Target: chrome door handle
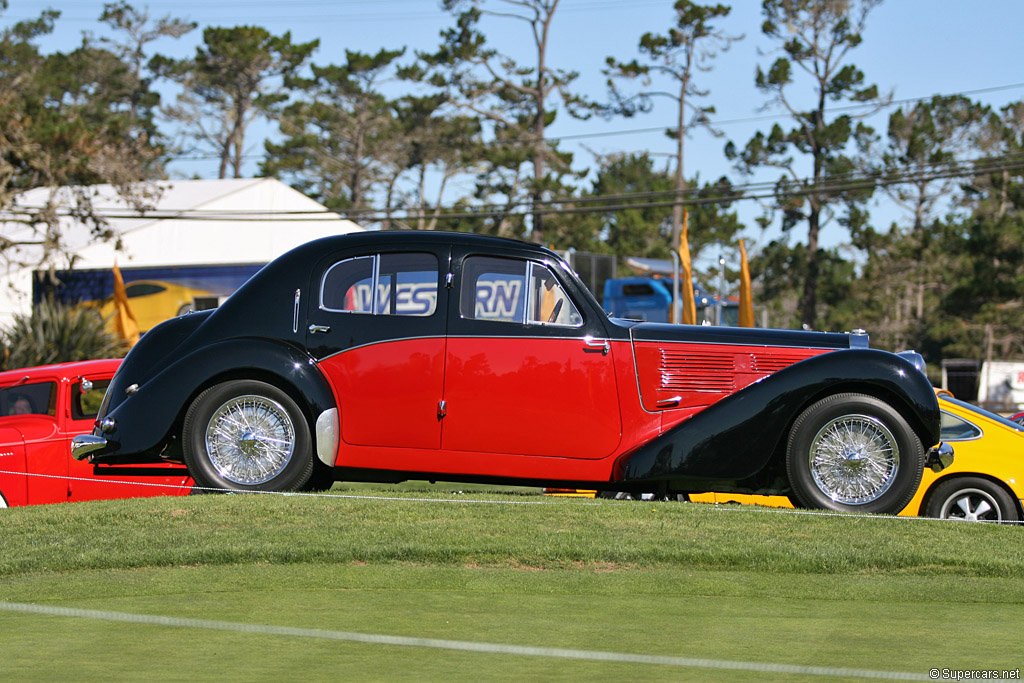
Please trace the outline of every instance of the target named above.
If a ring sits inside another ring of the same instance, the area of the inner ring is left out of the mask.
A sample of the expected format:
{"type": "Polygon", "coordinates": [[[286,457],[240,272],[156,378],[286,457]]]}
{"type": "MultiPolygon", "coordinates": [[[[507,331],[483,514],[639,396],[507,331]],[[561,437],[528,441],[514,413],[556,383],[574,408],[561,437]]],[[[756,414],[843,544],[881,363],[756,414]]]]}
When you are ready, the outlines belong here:
{"type": "Polygon", "coordinates": [[[682,400],[682,396],[673,396],[673,397],[656,401],[656,407],[671,407],[676,406],[680,404],[682,400]]]}
{"type": "Polygon", "coordinates": [[[318,333],[327,333],[331,330],[329,326],[317,325],[310,325],[308,329],[309,333],[313,334],[318,333]]]}
{"type": "Polygon", "coordinates": [[[610,343],[606,340],[596,340],[592,338],[586,337],[584,339],[585,348],[584,350],[588,352],[601,352],[602,355],[607,355],[610,351],[610,343]]]}

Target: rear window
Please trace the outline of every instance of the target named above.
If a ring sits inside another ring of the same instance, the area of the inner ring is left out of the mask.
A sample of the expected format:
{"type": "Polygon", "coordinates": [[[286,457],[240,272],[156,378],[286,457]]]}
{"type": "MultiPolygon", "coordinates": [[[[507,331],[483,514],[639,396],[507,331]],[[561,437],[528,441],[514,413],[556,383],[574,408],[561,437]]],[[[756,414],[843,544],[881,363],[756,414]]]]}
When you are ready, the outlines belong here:
{"type": "Polygon", "coordinates": [[[320,295],[320,308],[329,311],[378,315],[430,316],[436,312],[439,268],[437,256],[429,253],[390,253],[346,259],[331,266],[324,275],[320,295]]]}
{"type": "Polygon", "coordinates": [[[623,285],[623,296],[649,296],[654,294],[654,289],[650,284],[644,283],[629,283],[623,285]]]}

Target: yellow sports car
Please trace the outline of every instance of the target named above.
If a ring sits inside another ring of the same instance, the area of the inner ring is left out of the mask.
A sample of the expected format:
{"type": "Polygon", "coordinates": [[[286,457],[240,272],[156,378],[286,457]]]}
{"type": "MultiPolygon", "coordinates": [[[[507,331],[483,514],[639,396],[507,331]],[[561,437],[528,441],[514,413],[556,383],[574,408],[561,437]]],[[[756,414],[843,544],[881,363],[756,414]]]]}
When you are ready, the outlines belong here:
{"type": "MultiPolygon", "coordinates": [[[[195,297],[208,296],[209,292],[167,282],[151,280],[139,280],[126,283],[125,289],[130,309],[138,325],[141,332],[146,332],[166,320],[183,314],[192,308],[195,297]]],[[[100,314],[105,318],[112,319],[115,308],[112,296],[91,305],[99,305],[100,314]]]]}
{"type": "MultiPolygon", "coordinates": [[[[921,516],[976,521],[1017,523],[1024,519],[1024,426],[955,398],[947,392],[939,391],[939,405],[942,412],[941,440],[953,445],[956,456],[952,465],[938,473],[925,469],[918,491],[900,516],[921,516]]],[[[717,503],[735,502],[780,507],[792,507],[788,498],[780,496],[741,495],[722,493],[690,494],[690,501],[717,503]]]]}

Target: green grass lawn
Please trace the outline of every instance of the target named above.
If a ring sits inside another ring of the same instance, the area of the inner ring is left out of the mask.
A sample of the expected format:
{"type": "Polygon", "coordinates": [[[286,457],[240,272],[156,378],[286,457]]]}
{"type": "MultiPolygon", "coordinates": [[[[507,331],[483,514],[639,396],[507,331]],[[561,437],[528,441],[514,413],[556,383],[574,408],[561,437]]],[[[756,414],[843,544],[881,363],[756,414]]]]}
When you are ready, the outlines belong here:
{"type": "Polygon", "coordinates": [[[333,493],[352,497],[211,496],[88,503],[5,510],[0,552],[0,602],[180,619],[170,625],[0,610],[0,675],[6,680],[48,680],[73,674],[79,680],[299,679],[536,680],[609,679],[799,681],[821,672],[820,680],[856,680],[865,670],[927,677],[929,669],[1019,669],[1024,663],[1019,627],[1024,594],[1024,529],[904,519],[794,514],[753,508],[719,508],[694,504],[554,499],[523,492],[467,491],[336,487],[333,493]],[[352,641],[351,633],[405,638],[397,644],[352,641]],[[544,656],[541,647],[573,651],[584,659],[544,656]],[[480,652],[455,649],[465,642],[482,646],[480,652]],[[671,658],[651,664],[636,656],[671,658]]]}

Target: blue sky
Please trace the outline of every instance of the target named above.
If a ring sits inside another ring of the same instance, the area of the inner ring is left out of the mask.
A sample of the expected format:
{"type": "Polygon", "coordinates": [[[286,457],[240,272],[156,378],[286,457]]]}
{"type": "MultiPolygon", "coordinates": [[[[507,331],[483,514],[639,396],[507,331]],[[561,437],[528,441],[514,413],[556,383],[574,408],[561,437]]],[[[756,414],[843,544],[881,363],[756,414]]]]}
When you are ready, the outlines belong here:
{"type": "MultiPolygon", "coordinates": [[[[896,99],[928,97],[934,94],[972,93],[971,98],[997,106],[1024,99],[1024,3],[1019,0],[887,0],[870,14],[863,44],[851,53],[851,59],[883,92],[891,91],[896,99]]],[[[321,40],[313,61],[323,64],[343,62],[345,48],[369,52],[385,47],[430,50],[437,46],[439,31],[453,22],[435,0],[152,0],[133,4],[148,8],[152,17],[166,14],[198,22],[200,26],[258,24],[278,34],[290,30],[295,41],[321,40]]],[[[734,0],[731,15],[718,24],[727,33],[746,37],[717,59],[713,72],[701,75],[701,85],[711,91],[706,103],[715,105],[724,139],[698,132],[687,143],[685,171],[708,181],[725,174],[742,183],[721,152],[727,139],[742,145],[757,131],[770,128],[774,111],[763,111],[764,98],[753,86],[755,66],[771,64],[774,46],[762,37],[759,0],[734,0]]],[[[671,0],[562,0],[552,29],[550,65],[580,73],[575,89],[594,99],[606,97],[602,67],[609,54],[625,61],[635,56],[638,39],[645,31],[664,32],[672,20],[671,0]]],[[[630,132],[672,125],[671,102],[659,103],[652,113],[630,119],[576,121],[564,114],[549,130],[550,136],[587,136],[565,140],[562,147],[574,152],[580,169],[593,165],[592,153],[646,151],[659,155],[672,152],[671,142],[660,132],[630,132]]],[[[80,41],[83,30],[101,34],[106,27],[98,22],[103,0],[11,0],[0,22],[34,17],[47,6],[63,12],[55,33],[43,42],[45,50],[70,49],[80,41]]],[[[524,23],[489,19],[482,28],[495,47],[528,63],[532,44],[524,23]]],[[[197,30],[179,41],[164,40],[153,48],[176,57],[191,54],[202,37],[197,30]]],[[[171,166],[176,172],[215,178],[218,163],[213,160],[171,166]]],[[[768,239],[749,220],[759,212],[750,202],[740,213],[751,226],[748,236],[755,243],[768,239]]],[[[890,206],[879,205],[874,211],[885,224],[903,217],[890,206]]],[[[832,226],[823,234],[826,245],[842,239],[842,230],[832,226]]],[[[884,128],[884,115],[871,122],[884,128]]]]}

